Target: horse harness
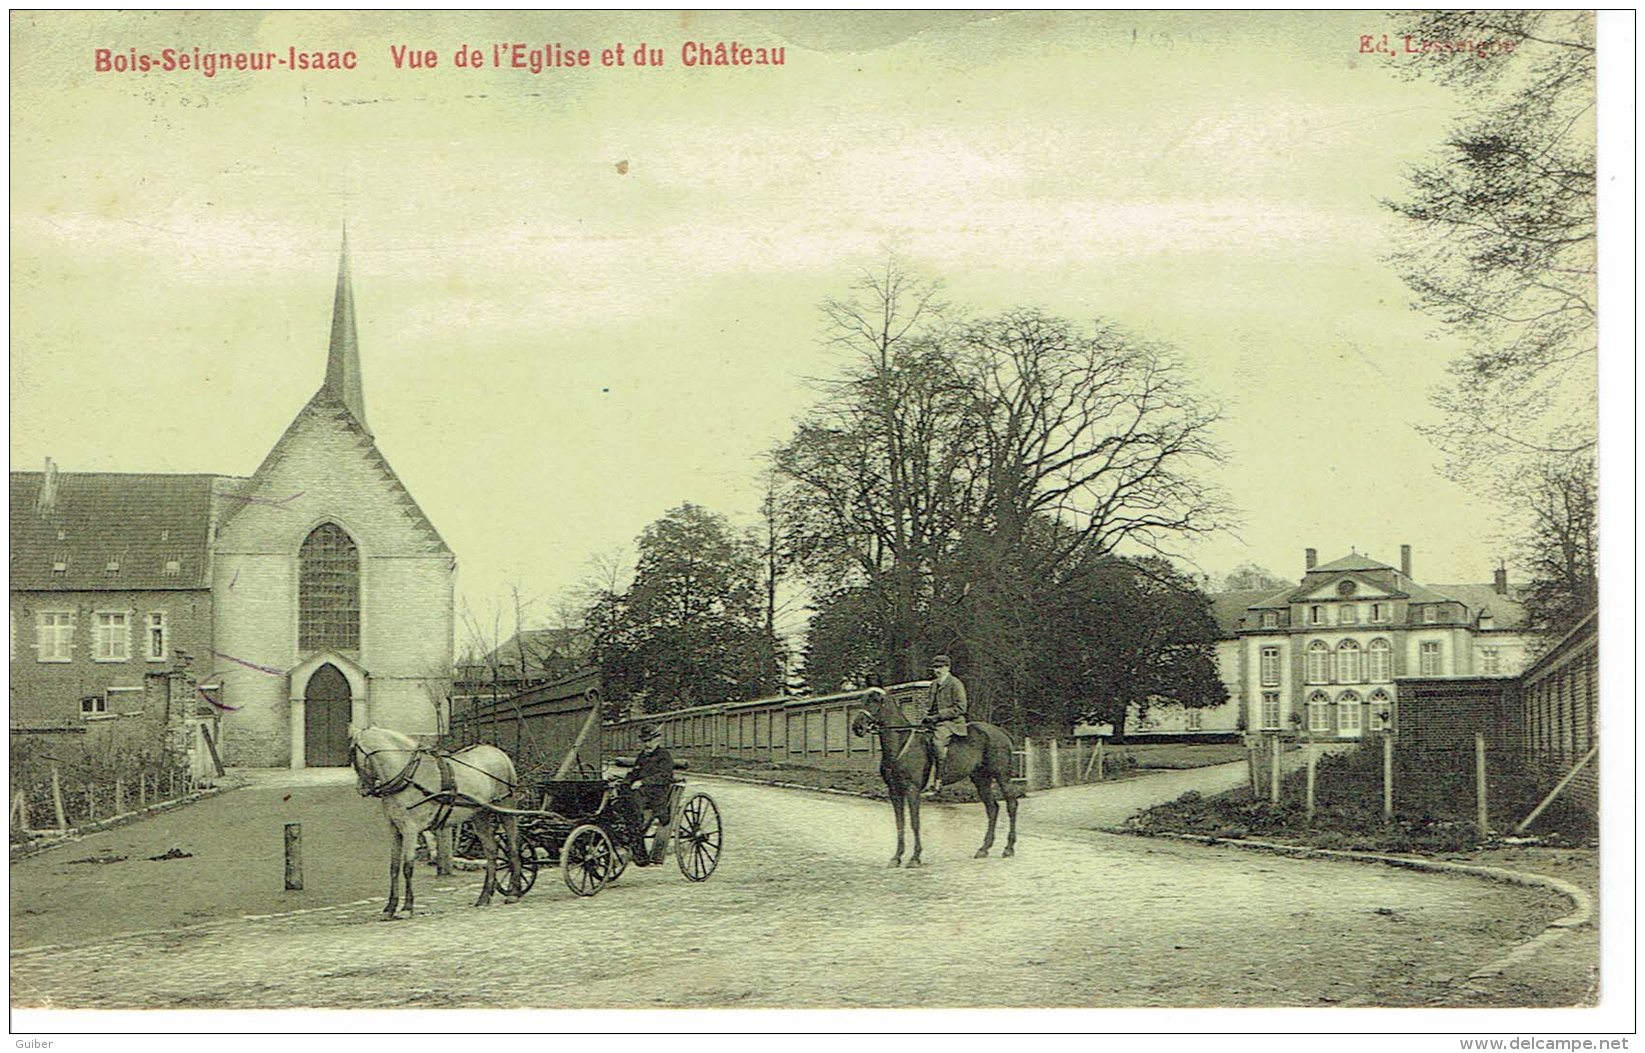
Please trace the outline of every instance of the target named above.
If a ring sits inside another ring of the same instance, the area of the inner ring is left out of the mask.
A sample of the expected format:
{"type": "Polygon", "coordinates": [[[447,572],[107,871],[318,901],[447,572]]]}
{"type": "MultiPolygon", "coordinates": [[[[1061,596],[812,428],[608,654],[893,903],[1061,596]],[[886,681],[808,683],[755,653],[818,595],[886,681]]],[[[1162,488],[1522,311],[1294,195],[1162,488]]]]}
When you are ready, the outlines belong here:
{"type": "MultiPolygon", "coordinates": [[[[409,810],[434,801],[437,806],[435,814],[427,829],[440,830],[445,826],[454,808],[460,806],[459,798],[467,799],[467,795],[457,794],[452,765],[459,764],[507,786],[504,780],[493,774],[456,758],[449,750],[410,749],[411,756],[407,763],[395,776],[382,783],[375,783],[359,791],[362,796],[381,798],[397,795],[410,787],[424,793],[423,799],[405,807],[409,810]],[[438,790],[432,790],[417,781],[416,773],[420,760],[426,756],[436,761],[441,781],[438,790]]],[[[356,751],[367,760],[377,753],[402,751],[402,747],[368,752],[356,751]]]]}

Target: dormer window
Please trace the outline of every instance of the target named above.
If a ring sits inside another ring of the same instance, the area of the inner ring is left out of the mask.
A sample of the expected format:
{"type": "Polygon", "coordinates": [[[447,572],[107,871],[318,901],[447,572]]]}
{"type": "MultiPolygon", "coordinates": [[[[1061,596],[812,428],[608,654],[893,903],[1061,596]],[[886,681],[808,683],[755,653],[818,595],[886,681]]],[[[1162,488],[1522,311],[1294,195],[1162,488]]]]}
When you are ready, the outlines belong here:
{"type": "Polygon", "coordinates": [[[1262,612],[1261,619],[1261,628],[1276,628],[1278,624],[1278,616],[1277,612],[1271,611],[1262,612]]]}
{"type": "Polygon", "coordinates": [[[118,573],[120,569],[120,561],[117,559],[110,559],[106,565],[106,571],[110,573],[118,573]]]}
{"type": "Polygon", "coordinates": [[[52,568],[53,573],[60,574],[66,573],[67,565],[67,557],[60,557],[53,561],[52,568]]]}
{"type": "Polygon", "coordinates": [[[166,560],[164,567],[164,574],[177,576],[180,572],[180,561],[176,559],[166,560]]]}
{"type": "Polygon", "coordinates": [[[56,532],[56,536],[57,540],[62,541],[66,540],[66,530],[59,528],[56,532]]]}
{"type": "Polygon", "coordinates": [[[1424,623],[1437,623],[1439,610],[1437,605],[1430,604],[1423,607],[1423,613],[1422,617],[1424,623]]]}

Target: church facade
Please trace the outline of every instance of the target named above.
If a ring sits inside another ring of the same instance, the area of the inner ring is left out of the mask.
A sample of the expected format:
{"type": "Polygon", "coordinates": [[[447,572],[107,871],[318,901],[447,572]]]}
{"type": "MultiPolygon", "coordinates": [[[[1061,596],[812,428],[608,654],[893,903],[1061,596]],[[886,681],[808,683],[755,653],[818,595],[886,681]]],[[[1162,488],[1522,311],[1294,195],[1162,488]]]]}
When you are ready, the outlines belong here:
{"type": "Polygon", "coordinates": [[[428,738],[440,734],[450,687],[454,633],[455,556],[384,458],[367,421],[346,239],[338,272],[325,379],[250,477],[127,475],[13,472],[12,553],[13,725],[119,718],[124,691],[159,669],[185,666],[216,713],[223,759],[228,765],[305,767],[347,764],[348,725],[379,724],[428,738]],[[107,491],[133,488],[175,494],[164,526],[142,502],[110,501],[107,491]],[[18,647],[18,625],[33,631],[28,646],[18,647]],[[115,638],[145,630],[136,646],[115,638]]]}

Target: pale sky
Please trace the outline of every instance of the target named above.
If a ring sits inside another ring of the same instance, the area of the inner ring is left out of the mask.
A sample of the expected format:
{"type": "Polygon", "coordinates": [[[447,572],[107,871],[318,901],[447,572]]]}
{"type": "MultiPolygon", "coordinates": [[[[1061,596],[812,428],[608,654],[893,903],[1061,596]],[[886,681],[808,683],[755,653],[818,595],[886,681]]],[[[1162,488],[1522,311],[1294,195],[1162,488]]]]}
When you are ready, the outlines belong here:
{"type": "Polygon", "coordinates": [[[1396,219],[1377,202],[1403,194],[1403,169],[1436,149],[1455,109],[1451,94],[1357,53],[1360,34],[1391,30],[1380,13],[1001,14],[41,14],[12,16],[12,467],[34,469],[49,455],[65,470],[251,473],[322,377],[341,225],[349,224],[367,412],[380,447],[460,559],[459,599],[481,607],[514,582],[539,613],[583,575],[591,555],[627,546],[650,521],[687,499],[751,522],[761,454],[786,437],[811,400],[803,378],[830,370],[816,305],[893,252],[978,314],[1029,304],[1080,320],[1102,315],[1181,350],[1206,393],[1226,404],[1229,463],[1218,475],[1246,525],[1191,546],[1199,568],[1217,574],[1248,561],[1297,579],[1306,546],[1328,561],[1355,548],[1392,564],[1408,542],[1421,582],[1488,581],[1499,553],[1490,507],[1436,473],[1437,455],[1412,426],[1432,419],[1426,396],[1458,346],[1418,312],[1385,261],[1396,219]],[[356,72],[93,74],[93,49],[356,49],[356,72]],[[592,48],[596,68],[542,72],[453,69],[457,45],[518,41],[592,48]],[[787,47],[781,69],[684,69],[679,47],[687,40],[787,47]],[[663,69],[598,68],[599,50],[617,43],[663,48],[663,69]],[[389,46],[435,48],[434,71],[394,71],[389,46]]]}

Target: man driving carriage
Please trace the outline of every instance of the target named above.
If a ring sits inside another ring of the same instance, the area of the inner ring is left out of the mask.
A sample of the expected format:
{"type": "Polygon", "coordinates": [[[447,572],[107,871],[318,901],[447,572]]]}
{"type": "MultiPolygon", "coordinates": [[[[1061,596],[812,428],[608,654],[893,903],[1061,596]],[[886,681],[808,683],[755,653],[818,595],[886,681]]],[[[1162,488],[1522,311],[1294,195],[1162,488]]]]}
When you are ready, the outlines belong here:
{"type": "Polygon", "coordinates": [[[674,762],[671,754],[663,745],[663,735],[654,725],[644,725],[640,732],[640,749],[635,758],[633,766],[622,781],[629,792],[619,794],[625,817],[635,839],[635,862],[640,865],[648,865],[662,862],[665,854],[664,838],[658,837],[650,858],[643,858],[643,836],[653,818],[666,824],[674,779],[674,762]]]}
{"type": "Polygon", "coordinates": [[[936,793],[942,786],[942,772],[951,738],[967,736],[968,730],[968,702],[964,683],[952,675],[950,658],[945,655],[937,655],[932,660],[933,685],[925,723],[932,727],[932,740],[935,756],[928,787],[928,793],[936,793]]]}

